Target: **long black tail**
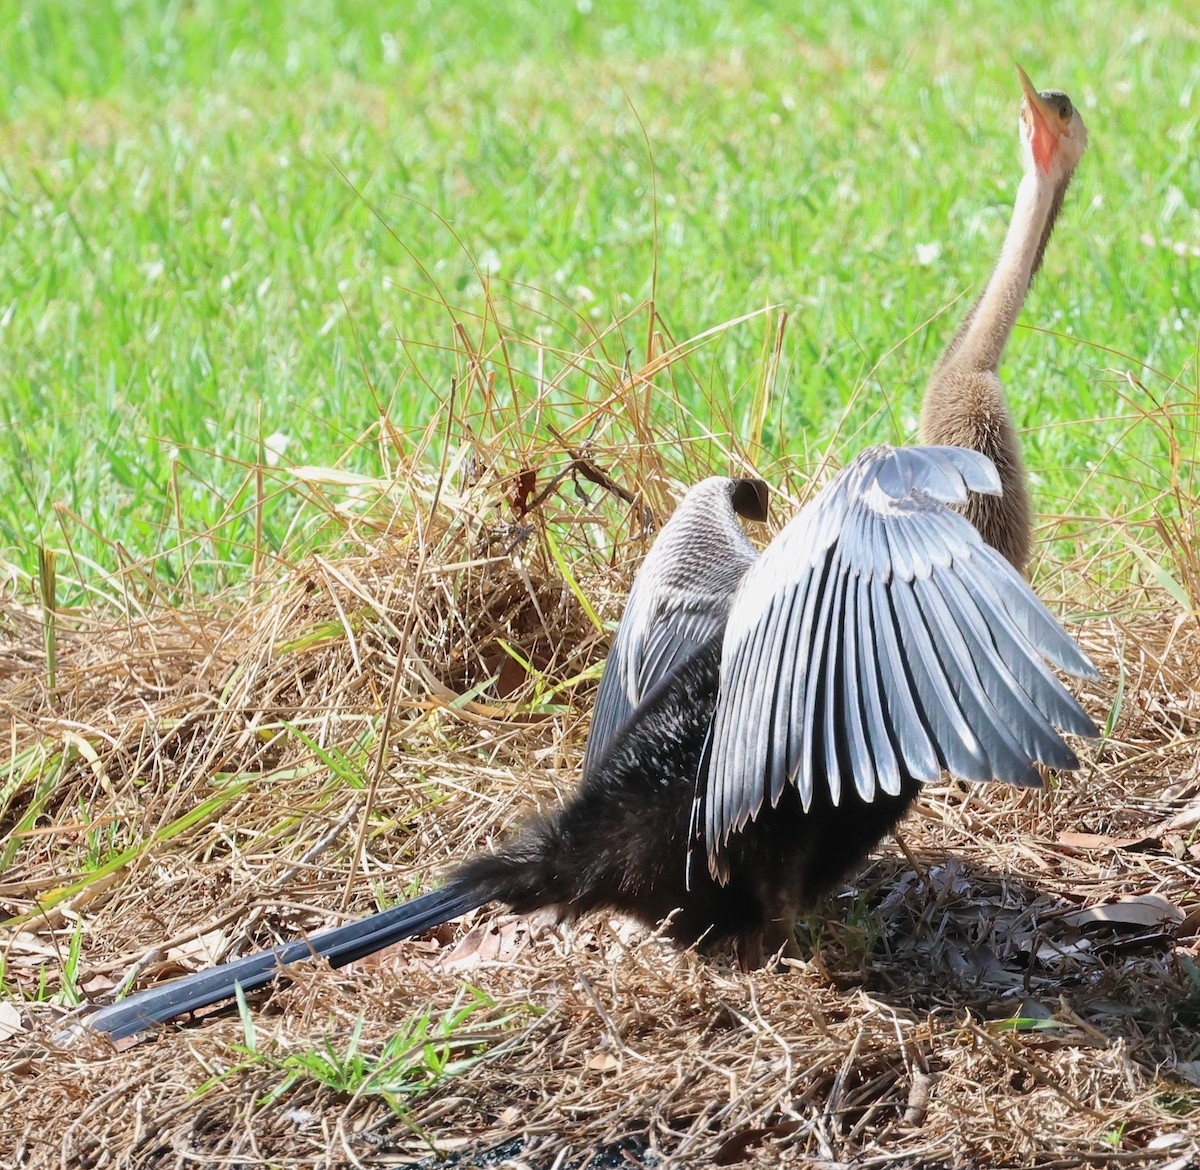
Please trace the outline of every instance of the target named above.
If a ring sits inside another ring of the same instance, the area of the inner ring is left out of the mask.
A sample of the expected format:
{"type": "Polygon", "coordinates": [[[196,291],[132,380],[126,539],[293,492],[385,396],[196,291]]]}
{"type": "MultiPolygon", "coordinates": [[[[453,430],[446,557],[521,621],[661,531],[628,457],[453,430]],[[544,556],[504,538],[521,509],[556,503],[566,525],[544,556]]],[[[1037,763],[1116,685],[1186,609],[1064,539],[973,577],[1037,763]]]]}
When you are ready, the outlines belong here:
{"type": "Polygon", "coordinates": [[[446,886],[410,901],[356,921],[226,963],[132,995],[79,1020],[78,1025],[120,1040],[176,1017],[233,998],[239,985],[246,994],[273,981],[286,965],[314,957],[324,958],[332,967],[344,966],[398,941],[420,934],[494,900],[494,894],[488,883],[451,881],[446,886]]]}
{"type": "MultiPolygon", "coordinates": [[[[121,1039],[235,996],[238,986],[246,994],[273,981],[286,965],[311,958],[324,958],[333,968],[346,965],[398,941],[409,938],[496,900],[522,914],[548,905],[578,911],[601,905],[614,905],[614,881],[604,879],[613,866],[603,866],[604,822],[594,806],[606,793],[586,790],[552,817],[536,817],[501,852],[480,854],[458,867],[440,889],[368,917],[226,963],[132,995],[122,1001],[71,1021],[71,1027],[57,1038],[65,1042],[83,1028],[121,1039]]],[[[672,900],[659,916],[678,903],[672,900]]]]}

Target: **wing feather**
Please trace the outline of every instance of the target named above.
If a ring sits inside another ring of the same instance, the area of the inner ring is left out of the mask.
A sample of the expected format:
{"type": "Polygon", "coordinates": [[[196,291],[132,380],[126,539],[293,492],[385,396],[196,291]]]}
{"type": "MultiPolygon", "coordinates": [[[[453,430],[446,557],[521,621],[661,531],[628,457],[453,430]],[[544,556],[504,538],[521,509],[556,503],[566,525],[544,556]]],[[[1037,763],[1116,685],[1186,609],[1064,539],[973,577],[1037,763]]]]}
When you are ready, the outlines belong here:
{"type": "MultiPolygon", "coordinates": [[[[820,722],[820,738],[823,748],[825,782],[834,806],[840,803],[843,783],[850,783],[851,777],[845,774],[850,761],[843,749],[843,704],[846,686],[843,648],[846,601],[849,574],[848,565],[834,560],[836,574],[828,608],[829,629],[824,639],[824,672],[821,691],[821,701],[814,715],[814,723],[820,722]]],[[[815,751],[809,755],[815,770],[820,764],[815,751]]]]}
{"type": "MultiPolygon", "coordinates": [[[[802,720],[798,736],[793,728],[794,750],[799,756],[799,769],[796,780],[801,796],[803,807],[807,811],[812,802],[819,767],[817,756],[820,745],[816,732],[819,725],[818,712],[826,700],[827,680],[823,672],[825,643],[829,636],[830,619],[834,595],[837,591],[837,568],[831,557],[824,561],[821,599],[809,643],[799,648],[806,656],[805,674],[806,690],[802,720]]],[[[831,779],[832,796],[836,805],[838,797],[836,773],[831,779]]]]}
{"type": "Polygon", "coordinates": [[[769,796],[772,807],[777,806],[792,770],[789,754],[789,732],[797,688],[803,685],[803,675],[787,666],[787,649],[800,643],[814,578],[808,577],[797,589],[789,592],[789,603],[777,627],[776,636],[766,651],[773,665],[773,678],[776,701],[772,704],[768,724],[770,728],[769,754],[764,775],[772,780],[769,796]]]}
{"type": "Polygon", "coordinates": [[[919,699],[936,743],[949,771],[968,780],[984,781],[992,778],[985,752],[958,703],[933,639],[911,589],[900,587],[889,591],[897,621],[899,641],[903,645],[919,699]]]}
{"type": "Polygon", "coordinates": [[[996,551],[980,542],[978,554],[983,570],[979,578],[980,584],[1002,603],[1026,640],[1042,656],[1061,669],[1077,677],[1094,679],[1099,677],[1094,665],[1030,589],[1027,584],[996,551]]]}
{"type": "MultiPolygon", "coordinates": [[[[737,750],[747,763],[747,775],[753,777],[753,783],[742,792],[734,794],[738,798],[734,806],[734,821],[740,825],[757,815],[763,804],[770,746],[771,722],[762,719],[744,721],[738,732],[737,750]]],[[[758,693],[774,693],[777,685],[779,663],[770,653],[773,632],[786,623],[781,611],[790,599],[779,595],[772,599],[768,620],[755,628],[746,658],[746,668],[740,685],[758,693]]]]}
{"type": "Polygon", "coordinates": [[[960,708],[982,750],[992,778],[1023,786],[1040,787],[1041,780],[1031,758],[1009,730],[1007,715],[998,711],[992,701],[965,639],[953,636],[959,630],[940,591],[943,586],[932,579],[914,582],[916,596],[940,659],[945,665],[947,677],[952,679],[960,708]]]}
{"type": "Polygon", "coordinates": [[[888,701],[887,718],[900,746],[902,759],[909,774],[925,782],[932,782],[938,778],[945,762],[930,735],[929,725],[920,708],[910,673],[899,646],[895,619],[884,582],[876,578],[872,583],[872,609],[880,650],[879,667],[888,701]]]}
{"type": "MultiPolygon", "coordinates": [[[[973,582],[975,589],[973,597],[984,615],[1002,660],[1017,679],[1019,684],[1052,724],[1074,734],[1087,736],[1096,734],[1095,726],[1062,683],[1028,650],[1028,640],[1019,625],[1014,622],[995,589],[989,573],[981,573],[973,582]]],[[[1094,668],[1085,660],[1086,669],[1062,668],[1079,677],[1095,678],[1094,668]]]]}
{"type": "MultiPolygon", "coordinates": [[[[801,751],[810,746],[810,741],[801,739],[794,730],[802,726],[808,701],[808,690],[818,684],[818,677],[811,672],[811,664],[807,659],[827,582],[828,558],[823,555],[817,563],[822,571],[812,571],[805,575],[803,609],[798,627],[790,631],[780,659],[780,671],[788,676],[790,684],[790,704],[774,714],[777,725],[776,737],[777,749],[770,778],[773,804],[777,805],[785,786],[799,776],[801,751]]],[[[803,778],[796,780],[806,808],[811,800],[811,788],[805,789],[803,778]]]]}
{"type": "Polygon", "coordinates": [[[870,584],[865,575],[860,575],[857,583],[858,603],[858,671],[862,684],[862,707],[865,716],[869,749],[879,787],[888,795],[899,795],[902,782],[900,766],[888,727],[885,713],[877,645],[875,638],[875,621],[870,584]]]}
{"type": "Polygon", "coordinates": [[[864,717],[863,693],[864,689],[864,678],[859,665],[859,643],[862,636],[862,623],[860,608],[859,573],[853,572],[848,575],[843,614],[843,725],[847,741],[847,766],[859,797],[864,803],[874,799],[877,780],[877,761],[869,737],[869,718],[864,717]]]}
{"type": "MultiPolygon", "coordinates": [[[[981,672],[980,678],[997,710],[1030,756],[1056,767],[1071,768],[1078,766],[1076,755],[1054,730],[1051,720],[1042,712],[1041,705],[1054,709],[1059,696],[1047,683],[1060,685],[1041,663],[1027,658],[1022,659],[1033,667],[1029,675],[1029,690],[1023,687],[1011,668],[1009,657],[1003,650],[1003,638],[990,632],[978,606],[955,574],[945,574],[942,579],[944,600],[953,614],[956,628],[967,643],[969,652],[976,661],[986,661],[991,652],[994,670],[981,672]]],[[[1063,714],[1070,715],[1070,707],[1063,714]]]]}

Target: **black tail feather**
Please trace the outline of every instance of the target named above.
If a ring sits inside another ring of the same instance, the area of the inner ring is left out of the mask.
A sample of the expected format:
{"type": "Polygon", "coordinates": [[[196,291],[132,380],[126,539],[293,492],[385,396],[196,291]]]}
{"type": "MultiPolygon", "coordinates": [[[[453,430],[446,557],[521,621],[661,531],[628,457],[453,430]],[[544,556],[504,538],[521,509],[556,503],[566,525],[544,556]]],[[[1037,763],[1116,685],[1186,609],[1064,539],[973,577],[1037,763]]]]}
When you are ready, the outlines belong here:
{"type": "Polygon", "coordinates": [[[490,892],[479,885],[452,882],[442,888],[370,916],[271,949],[246,956],[137,993],[79,1020],[77,1024],[119,1040],[183,1015],[233,997],[239,985],[245,994],[272,982],[286,965],[314,957],[325,959],[333,968],[349,964],[394,943],[436,927],[492,900],[490,892]]]}

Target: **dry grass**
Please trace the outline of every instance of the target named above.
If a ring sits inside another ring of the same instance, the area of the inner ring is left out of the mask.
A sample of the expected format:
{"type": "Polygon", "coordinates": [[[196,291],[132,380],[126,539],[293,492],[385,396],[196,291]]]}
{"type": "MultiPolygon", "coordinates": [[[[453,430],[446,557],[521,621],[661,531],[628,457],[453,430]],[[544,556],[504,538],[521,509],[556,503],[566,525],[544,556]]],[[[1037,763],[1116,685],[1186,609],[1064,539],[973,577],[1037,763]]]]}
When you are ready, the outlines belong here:
{"type": "MultiPolygon", "coordinates": [[[[620,922],[588,920],[568,930],[485,914],[341,972],[313,970],[235,1014],[119,1051],[99,1038],[68,1049],[53,1042],[62,1004],[133,978],[142,985],[401,898],[574,784],[598,658],[633,569],[678,481],[751,462],[733,445],[662,440],[696,432],[666,388],[687,374],[686,345],[672,350],[650,308],[571,355],[547,355],[560,370],[527,396],[508,348],[525,340],[485,320],[457,332],[463,375],[426,433],[398,436],[385,418],[376,434],[393,474],[350,484],[333,469],[302,469],[293,479],[338,555],[271,561],[241,595],[163,605],[140,565],[115,576],[106,602],[56,616],[47,641],[43,610],[7,596],[0,611],[0,702],[12,766],[2,781],[5,988],[0,1144],[14,1164],[81,1166],[382,1166],[444,1156],[511,1166],[619,1165],[653,1155],[671,1165],[775,1165],[779,1158],[855,1166],[1186,1165],[1200,1156],[1200,898],[1200,767],[1200,625],[1168,595],[1149,591],[1078,626],[1105,679],[1082,697],[1109,735],[1085,749],[1086,767],[1037,794],[949,785],[930,793],[903,831],[919,874],[890,847],[810,925],[805,960],[783,974],[744,974],[682,954],[620,922]],[[418,1027],[419,1044],[400,1056],[393,1036],[418,1027]],[[1072,918],[1080,908],[1109,905],[1108,921],[1072,918]],[[640,372],[624,368],[629,348],[646,352],[640,372]]],[[[748,415],[762,419],[773,389],[770,360],[748,415]]],[[[1041,576],[1066,590],[1078,567],[1042,565],[1041,576]]],[[[1067,613],[1102,608],[1073,585],[1067,613]]]]}

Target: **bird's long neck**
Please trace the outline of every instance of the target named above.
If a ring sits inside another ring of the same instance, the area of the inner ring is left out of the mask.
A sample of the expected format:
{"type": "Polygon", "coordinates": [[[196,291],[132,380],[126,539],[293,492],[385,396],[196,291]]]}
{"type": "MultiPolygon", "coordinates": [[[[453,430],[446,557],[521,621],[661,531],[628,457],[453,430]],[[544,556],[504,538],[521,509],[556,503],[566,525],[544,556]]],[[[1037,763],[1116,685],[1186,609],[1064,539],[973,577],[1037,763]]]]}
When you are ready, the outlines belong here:
{"type": "Polygon", "coordinates": [[[1040,267],[1067,184],[1053,185],[1046,175],[1031,167],[1019,185],[1010,225],[997,263],[987,285],[936,366],[923,402],[921,429],[925,443],[959,445],[981,452],[993,461],[1001,478],[1001,497],[971,496],[963,511],[987,541],[1022,571],[1028,559],[1032,530],[1032,514],[1016,428],[997,374],[998,366],[1033,277],[1040,267]]]}
{"type": "Polygon", "coordinates": [[[1024,175],[1018,189],[1012,217],[999,259],[986,287],[955,335],[939,365],[944,366],[952,362],[958,366],[976,370],[996,371],[1033,277],[1039,269],[1065,193],[1065,182],[1057,187],[1038,169],[1032,168],[1024,175]]]}

